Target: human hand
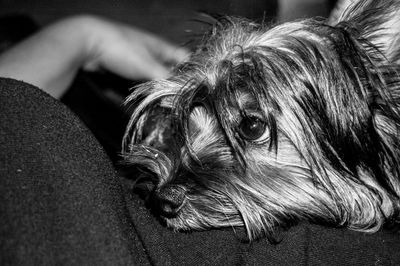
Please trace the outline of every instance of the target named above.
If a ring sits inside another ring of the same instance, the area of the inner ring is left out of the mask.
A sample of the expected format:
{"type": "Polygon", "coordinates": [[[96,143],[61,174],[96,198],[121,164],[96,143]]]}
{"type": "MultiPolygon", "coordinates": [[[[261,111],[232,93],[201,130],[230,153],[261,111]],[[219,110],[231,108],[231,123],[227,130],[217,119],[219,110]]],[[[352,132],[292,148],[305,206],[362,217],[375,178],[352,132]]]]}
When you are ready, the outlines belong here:
{"type": "Polygon", "coordinates": [[[88,48],[89,54],[88,59],[83,66],[85,70],[91,70],[106,69],[125,78],[132,79],[154,79],[165,78],[169,73],[171,66],[182,61],[189,55],[186,49],[175,46],[152,34],[124,24],[90,16],[90,17],[79,18],[85,21],[80,22],[85,25],[88,32],[88,48]]]}

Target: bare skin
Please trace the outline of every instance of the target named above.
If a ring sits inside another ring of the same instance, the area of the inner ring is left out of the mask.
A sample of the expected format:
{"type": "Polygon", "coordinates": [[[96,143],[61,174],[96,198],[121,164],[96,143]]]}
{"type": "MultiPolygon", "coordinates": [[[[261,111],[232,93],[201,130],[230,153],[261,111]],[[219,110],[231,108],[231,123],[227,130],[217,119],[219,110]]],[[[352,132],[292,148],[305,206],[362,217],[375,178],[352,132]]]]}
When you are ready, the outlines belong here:
{"type": "Polygon", "coordinates": [[[60,98],[68,88],[79,69],[91,70],[106,69],[125,78],[134,79],[155,79],[167,77],[169,73],[169,65],[183,60],[189,54],[186,50],[171,44],[151,34],[130,26],[92,16],[77,16],[62,20],[47,27],[8,50],[0,56],[0,76],[14,78],[37,86],[56,98],[60,98]]]}

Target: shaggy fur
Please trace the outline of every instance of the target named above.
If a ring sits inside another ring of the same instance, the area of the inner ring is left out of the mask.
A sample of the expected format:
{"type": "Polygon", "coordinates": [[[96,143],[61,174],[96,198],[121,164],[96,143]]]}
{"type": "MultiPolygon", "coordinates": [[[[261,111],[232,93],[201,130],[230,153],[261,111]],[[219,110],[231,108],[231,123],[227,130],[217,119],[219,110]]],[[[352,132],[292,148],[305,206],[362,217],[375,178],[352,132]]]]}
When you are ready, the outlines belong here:
{"type": "Polygon", "coordinates": [[[365,0],[354,4],[335,20],[329,22],[311,19],[287,23],[270,28],[237,18],[222,18],[188,61],[179,65],[170,79],[146,83],[135,89],[126,102],[136,105],[124,139],[124,155],[126,163],[141,170],[137,177],[137,187],[145,192],[149,205],[169,227],[179,230],[201,230],[216,227],[229,227],[244,226],[250,239],[266,235],[272,238],[279,229],[301,221],[306,221],[373,233],[385,225],[399,224],[400,196],[400,144],[399,139],[400,105],[400,1],[365,0]]]}

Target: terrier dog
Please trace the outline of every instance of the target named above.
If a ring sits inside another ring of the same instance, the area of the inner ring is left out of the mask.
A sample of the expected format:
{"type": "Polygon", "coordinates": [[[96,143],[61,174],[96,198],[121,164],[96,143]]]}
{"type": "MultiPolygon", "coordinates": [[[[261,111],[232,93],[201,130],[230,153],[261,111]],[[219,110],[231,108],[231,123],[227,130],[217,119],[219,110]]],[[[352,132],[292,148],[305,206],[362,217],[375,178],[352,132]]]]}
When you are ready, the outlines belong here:
{"type": "Polygon", "coordinates": [[[273,27],[269,27],[240,19],[227,17],[220,20],[189,60],[179,65],[170,78],[144,84],[134,90],[126,101],[136,106],[124,138],[123,154],[126,162],[138,169],[136,186],[146,193],[149,206],[168,226],[176,230],[202,230],[210,228],[244,226],[249,239],[273,235],[280,229],[304,221],[374,233],[385,225],[400,224],[400,65],[400,0],[363,0],[352,5],[335,21],[330,22],[314,19],[291,22],[273,27]]]}

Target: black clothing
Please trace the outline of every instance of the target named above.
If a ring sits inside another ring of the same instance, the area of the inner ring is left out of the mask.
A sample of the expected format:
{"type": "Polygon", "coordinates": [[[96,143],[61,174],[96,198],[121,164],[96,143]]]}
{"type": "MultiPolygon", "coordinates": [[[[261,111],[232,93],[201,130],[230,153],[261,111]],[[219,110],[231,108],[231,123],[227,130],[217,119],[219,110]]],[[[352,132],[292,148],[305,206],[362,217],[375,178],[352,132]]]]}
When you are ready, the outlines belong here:
{"type": "Polygon", "coordinates": [[[295,226],[282,235],[282,242],[274,246],[265,239],[246,244],[242,237],[243,232],[239,229],[236,235],[232,229],[187,233],[177,233],[163,227],[148,211],[140,200],[126,189],[103,150],[91,133],[66,106],[31,85],[9,79],[0,79],[0,265],[7,265],[197,265],[400,265],[400,234],[383,231],[372,235],[341,229],[335,229],[306,224],[295,226]]]}

